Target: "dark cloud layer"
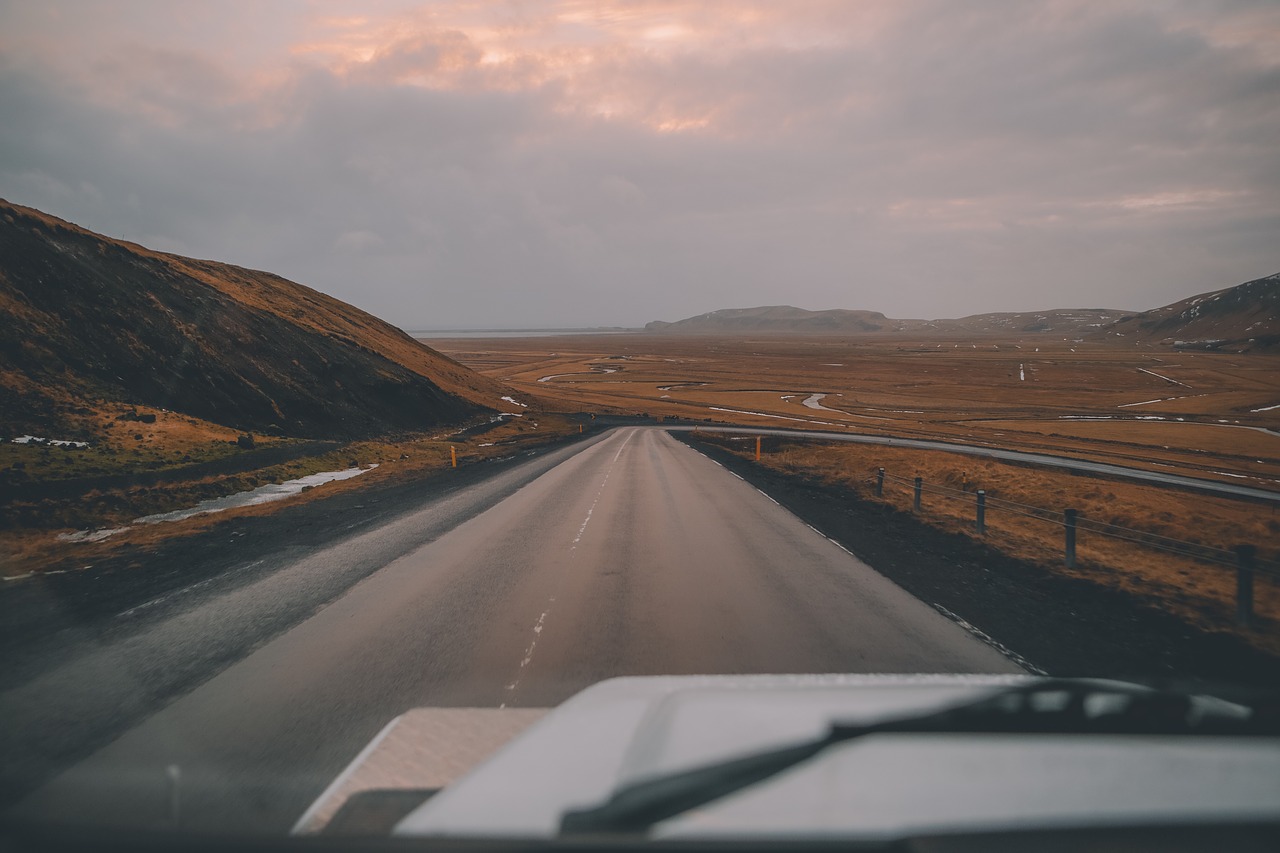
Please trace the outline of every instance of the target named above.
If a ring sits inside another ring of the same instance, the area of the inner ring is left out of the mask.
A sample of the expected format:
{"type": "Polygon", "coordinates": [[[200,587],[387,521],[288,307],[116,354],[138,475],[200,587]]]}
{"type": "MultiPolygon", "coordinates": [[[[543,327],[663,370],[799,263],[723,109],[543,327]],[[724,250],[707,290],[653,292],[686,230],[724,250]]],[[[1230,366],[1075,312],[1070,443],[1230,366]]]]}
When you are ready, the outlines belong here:
{"type": "Polygon", "coordinates": [[[278,34],[241,57],[229,29],[194,46],[160,5],[134,4],[120,14],[148,18],[131,36],[93,38],[73,19],[50,22],[18,4],[0,8],[0,196],[161,249],[268,269],[324,290],[407,327],[638,324],[729,306],[782,303],[881,310],[896,317],[1070,306],[1145,308],[1280,269],[1280,18],[1267,3],[991,3],[802,5],[666,6],[621,22],[582,19],[575,4],[532,4],[516,23],[433,16],[331,26],[347,40],[305,49],[302,25],[280,11],[278,34]]]}

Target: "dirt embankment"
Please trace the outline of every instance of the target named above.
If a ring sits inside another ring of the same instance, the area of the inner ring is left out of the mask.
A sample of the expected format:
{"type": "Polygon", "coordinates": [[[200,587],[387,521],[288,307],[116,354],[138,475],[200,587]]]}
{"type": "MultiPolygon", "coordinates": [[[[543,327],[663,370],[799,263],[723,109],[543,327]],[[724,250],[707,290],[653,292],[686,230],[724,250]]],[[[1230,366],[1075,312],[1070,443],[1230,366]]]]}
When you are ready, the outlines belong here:
{"type": "Polygon", "coordinates": [[[1140,595],[1051,571],[1033,562],[1014,558],[970,537],[938,528],[913,515],[862,497],[853,489],[767,468],[730,451],[704,435],[675,433],[676,437],[729,468],[779,501],[782,505],[919,598],[970,623],[1051,675],[1186,680],[1202,683],[1275,686],[1280,680],[1280,660],[1227,633],[1200,630],[1140,595]]]}

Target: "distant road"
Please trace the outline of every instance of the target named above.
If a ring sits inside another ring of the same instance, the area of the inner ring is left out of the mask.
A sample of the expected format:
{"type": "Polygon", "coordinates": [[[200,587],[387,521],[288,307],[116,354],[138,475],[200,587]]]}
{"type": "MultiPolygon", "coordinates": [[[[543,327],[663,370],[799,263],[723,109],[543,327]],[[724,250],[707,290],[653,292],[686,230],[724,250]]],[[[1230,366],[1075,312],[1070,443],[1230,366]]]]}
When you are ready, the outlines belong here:
{"type": "Polygon", "coordinates": [[[621,428],[527,465],[538,465],[517,490],[428,540],[395,552],[388,543],[431,521],[430,509],[360,534],[224,594],[173,599],[171,610],[118,641],[86,644],[83,655],[13,690],[0,692],[0,713],[21,740],[34,742],[83,715],[108,714],[120,695],[268,616],[380,548],[386,564],[236,660],[202,662],[208,673],[194,688],[100,748],[19,804],[16,815],[115,823],[161,823],[167,807],[166,767],[179,767],[184,826],[203,829],[283,832],[357,751],[393,716],[414,706],[548,706],[599,680],[621,674],[841,672],[1022,672],[1011,660],[872,570],[739,478],[657,428],[621,428]],[[172,660],[174,643],[188,650],[172,660]]]}
{"type": "Polygon", "coordinates": [[[1185,488],[1228,497],[1252,499],[1280,503],[1280,492],[1177,474],[1157,472],[1076,458],[998,448],[987,446],[885,436],[756,427],[740,427],[713,425],[705,427],[667,426],[668,430],[687,431],[700,428],[707,432],[770,435],[943,451],[1007,461],[1023,462],[1041,466],[1110,476],[1144,483],[1185,488]]]}

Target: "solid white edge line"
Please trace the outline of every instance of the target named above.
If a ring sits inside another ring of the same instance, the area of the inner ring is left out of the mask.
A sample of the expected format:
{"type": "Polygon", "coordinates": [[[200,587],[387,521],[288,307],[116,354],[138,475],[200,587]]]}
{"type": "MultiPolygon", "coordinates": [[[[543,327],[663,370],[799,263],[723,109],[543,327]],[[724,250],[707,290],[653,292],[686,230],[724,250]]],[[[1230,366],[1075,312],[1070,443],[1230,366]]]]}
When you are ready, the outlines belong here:
{"type": "MultiPolygon", "coordinates": [[[[969,622],[941,605],[933,603],[932,607],[945,617],[965,630],[977,639],[995,650],[1012,662],[1033,674],[1047,677],[1049,674],[969,622]]],[[[833,538],[823,533],[812,525],[805,522],[805,526],[833,544],[850,556],[858,559],[854,553],[833,538]]],[[[779,506],[778,502],[758,488],[756,490],[779,506]]],[[[716,464],[720,464],[699,450],[691,448],[716,464]]]]}
{"type": "Polygon", "coordinates": [[[383,728],[361,751],[310,806],[292,827],[288,835],[292,836],[300,834],[304,828],[315,816],[323,805],[343,786],[359,767],[381,743],[401,720],[404,715],[398,715],[388,723],[383,728]]]}
{"type": "Polygon", "coordinates": [[[850,556],[857,559],[856,555],[846,547],[832,537],[826,536],[827,540],[850,556]]]}
{"type": "Polygon", "coordinates": [[[939,604],[933,602],[932,607],[944,616],[1004,656],[1013,663],[1033,674],[1047,677],[1049,673],[1030,662],[966,620],[939,604]]]}
{"type": "MultiPolygon", "coordinates": [[[[969,622],[941,605],[932,602],[931,606],[942,615],[965,630],[977,639],[998,652],[1016,665],[1033,674],[1047,677],[1049,674],[969,622]]],[[[836,546],[854,559],[858,559],[854,553],[833,538],[825,534],[812,525],[805,522],[805,526],[836,546]]],[[[720,463],[695,448],[690,448],[719,466],[720,463]]],[[[778,502],[757,487],[757,491],[779,506],[778,502]]]]}

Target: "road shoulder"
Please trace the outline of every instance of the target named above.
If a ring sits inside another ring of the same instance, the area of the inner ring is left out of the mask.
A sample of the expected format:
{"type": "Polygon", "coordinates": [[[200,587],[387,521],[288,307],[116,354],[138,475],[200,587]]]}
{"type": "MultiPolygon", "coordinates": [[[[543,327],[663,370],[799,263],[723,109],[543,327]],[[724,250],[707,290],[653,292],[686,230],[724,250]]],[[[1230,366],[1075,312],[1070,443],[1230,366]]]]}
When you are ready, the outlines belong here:
{"type": "Polygon", "coordinates": [[[1232,637],[1199,631],[1173,616],[1153,608],[1137,596],[1050,573],[1033,564],[1011,558],[970,539],[933,528],[910,515],[861,499],[852,491],[765,469],[715,446],[698,442],[691,434],[673,431],[672,436],[724,465],[918,598],[1014,650],[1051,675],[1186,679],[1195,682],[1273,686],[1280,681],[1280,660],[1250,647],[1232,637]]]}

